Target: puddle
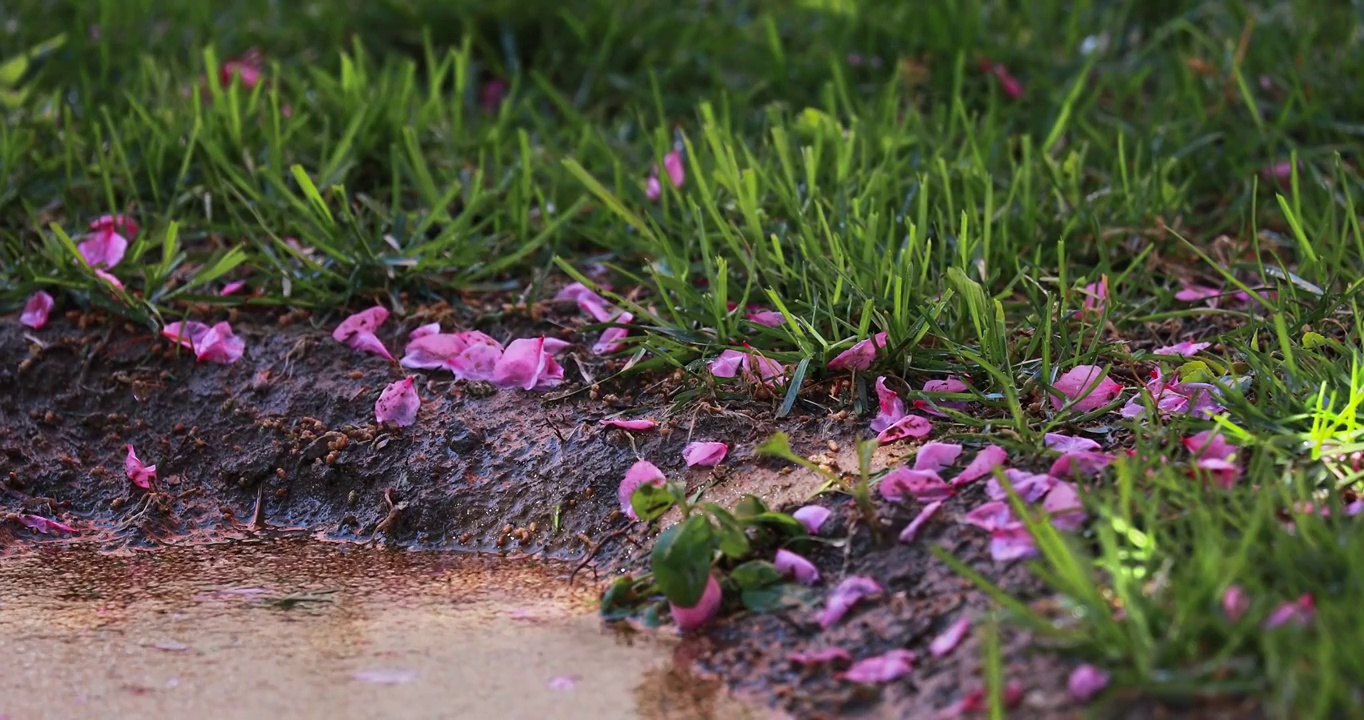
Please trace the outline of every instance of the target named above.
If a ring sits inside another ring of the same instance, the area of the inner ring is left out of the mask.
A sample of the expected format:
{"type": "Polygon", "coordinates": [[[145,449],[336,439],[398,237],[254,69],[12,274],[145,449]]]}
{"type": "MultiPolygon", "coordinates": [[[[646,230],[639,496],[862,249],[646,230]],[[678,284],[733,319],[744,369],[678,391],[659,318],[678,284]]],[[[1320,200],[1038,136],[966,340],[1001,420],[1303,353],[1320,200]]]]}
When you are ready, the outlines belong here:
{"type": "Polygon", "coordinates": [[[350,719],[538,718],[740,719],[770,717],[724,695],[718,682],[686,678],[672,665],[677,639],[607,629],[595,615],[595,595],[588,587],[568,588],[561,567],[446,553],[403,552],[296,541],[274,541],[108,554],[91,549],[42,547],[0,559],[0,719],[33,720],[104,717],[236,719],[268,717],[350,719]]]}

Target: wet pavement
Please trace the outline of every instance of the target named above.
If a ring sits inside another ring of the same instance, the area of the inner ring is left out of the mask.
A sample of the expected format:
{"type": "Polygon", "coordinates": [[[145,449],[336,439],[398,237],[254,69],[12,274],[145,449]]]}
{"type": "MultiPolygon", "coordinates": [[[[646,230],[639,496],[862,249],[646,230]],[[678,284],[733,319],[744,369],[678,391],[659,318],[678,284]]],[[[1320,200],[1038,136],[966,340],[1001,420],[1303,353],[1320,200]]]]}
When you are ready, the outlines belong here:
{"type": "Polygon", "coordinates": [[[718,681],[698,678],[673,659],[687,648],[665,629],[658,636],[604,627],[595,614],[596,593],[589,582],[570,589],[563,566],[462,554],[398,551],[296,540],[278,540],[107,553],[88,548],[30,547],[0,558],[0,718],[11,720],[65,720],[75,718],[222,719],[635,718],[650,720],[771,717],[724,694],[718,681]]]}

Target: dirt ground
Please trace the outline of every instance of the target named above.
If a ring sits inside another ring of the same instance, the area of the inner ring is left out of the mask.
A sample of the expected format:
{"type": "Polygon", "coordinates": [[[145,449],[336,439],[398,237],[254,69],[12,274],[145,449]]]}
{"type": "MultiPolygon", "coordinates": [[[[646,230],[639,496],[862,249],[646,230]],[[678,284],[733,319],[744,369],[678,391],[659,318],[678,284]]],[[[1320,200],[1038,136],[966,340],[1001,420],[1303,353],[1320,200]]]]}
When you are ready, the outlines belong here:
{"type": "MultiPolygon", "coordinates": [[[[397,431],[376,426],[372,407],[381,388],[405,373],[382,358],[353,351],[329,338],[337,317],[323,325],[305,317],[253,315],[233,323],[248,349],[236,365],[203,364],[143,329],[92,317],[66,317],[35,333],[6,318],[0,326],[0,513],[34,513],[75,525],[79,540],[107,547],[193,543],[233,536],[297,533],[337,539],[578,561],[602,539],[629,524],[618,511],[615,489],[628,466],[643,457],[724,505],[750,491],[787,510],[804,502],[820,483],[813,474],[752,456],[752,448],[778,429],[790,433],[797,453],[824,453],[832,463],[854,470],[851,442],[867,420],[838,413],[836,404],[799,403],[789,417],[775,422],[773,399],[735,403],[675,402],[680,384],[667,377],[587,388],[582,376],[608,377],[614,369],[575,345],[562,360],[570,382],[550,393],[499,392],[453,380],[445,371],[418,372],[422,408],[416,425],[397,431]],[[723,440],[733,447],[720,470],[685,470],[680,451],[687,440],[723,440]],[[134,493],[122,469],[126,443],[158,468],[159,489],[134,493]],[[600,419],[626,412],[659,420],[661,428],[635,434],[599,425],[600,419]]],[[[928,551],[939,544],[982,574],[1027,599],[1048,603],[1041,587],[1020,564],[990,560],[987,535],[955,520],[982,500],[978,486],[951,499],[913,544],[874,548],[864,526],[841,548],[826,546],[812,555],[829,587],[847,574],[871,575],[887,588],[887,598],[862,605],[837,626],[821,632],[814,607],[764,614],[732,613],[695,645],[695,666],[722,678],[736,691],[801,717],[936,717],[979,685],[980,648],[973,637],[942,659],[927,654],[928,641],[959,617],[982,618],[991,603],[928,551]],[[908,678],[874,688],[838,680],[830,667],[800,670],[786,660],[791,651],[843,646],[859,658],[902,647],[919,652],[920,661],[908,678]]],[[[1084,711],[1065,697],[1066,660],[1029,651],[1026,635],[1005,633],[1006,676],[1023,684],[1023,700],[1010,717],[1079,717],[1084,711]]],[[[648,538],[642,526],[600,548],[584,578],[601,580],[647,563],[648,538]]],[[[441,307],[390,320],[379,335],[397,357],[411,328],[436,319],[497,334],[503,327],[441,307]]],[[[570,313],[517,321],[517,334],[569,335],[570,313]]],[[[51,540],[10,521],[0,525],[0,546],[51,540]]],[[[852,515],[843,496],[819,500],[834,510],[831,526],[845,529],[852,515]]],[[[914,511],[881,505],[882,518],[898,531],[914,511]]],[[[876,456],[883,467],[905,451],[888,448],[876,456]]]]}

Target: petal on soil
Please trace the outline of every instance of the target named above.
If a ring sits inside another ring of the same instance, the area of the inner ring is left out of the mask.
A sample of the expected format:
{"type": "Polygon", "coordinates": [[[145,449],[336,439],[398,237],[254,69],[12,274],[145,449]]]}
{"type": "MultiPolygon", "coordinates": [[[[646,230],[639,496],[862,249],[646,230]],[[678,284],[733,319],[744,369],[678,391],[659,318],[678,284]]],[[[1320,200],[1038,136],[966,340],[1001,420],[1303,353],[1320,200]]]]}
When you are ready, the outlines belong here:
{"type": "Polygon", "coordinates": [[[879,494],[888,501],[895,502],[902,501],[907,495],[920,502],[931,502],[943,500],[954,495],[954,491],[935,471],[917,470],[906,467],[900,467],[886,474],[881,480],[878,486],[879,494]]]}
{"type": "Polygon", "coordinates": [[[917,658],[916,654],[907,649],[893,649],[881,655],[865,658],[854,663],[843,675],[843,679],[860,683],[883,683],[891,681],[908,674],[917,658]]]}
{"type": "Polygon", "coordinates": [[[395,360],[379,338],[373,332],[365,331],[359,331],[350,335],[345,342],[348,347],[363,352],[377,355],[391,361],[395,360]]]}
{"type": "Polygon", "coordinates": [[[413,329],[409,335],[409,339],[413,341],[417,340],[423,337],[431,336],[440,334],[441,327],[438,322],[425,324],[413,329]]]}
{"type": "Polygon", "coordinates": [[[126,447],[127,453],[125,459],[125,472],[129,480],[138,487],[144,489],[150,489],[152,481],[156,479],[156,465],[146,465],[138,458],[133,445],[129,443],[126,447]]]}
{"type": "Polygon", "coordinates": [[[406,427],[415,423],[420,404],[420,400],[414,386],[414,377],[408,376],[402,380],[389,384],[381,393],[375,405],[375,418],[378,423],[391,423],[399,427],[406,427]]]}
{"type": "Polygon", "coordinates": [[[56,303],[51,295],[44,291],[40,290],[32,294],[27,300],[24,306],[19,319],[22,324],[35,330],[43,327],[48,321],[49,316],[56,303]]]}
{"type": "Polygon", "coordinates": [[[877,439],[882,444],[888,444],[907,439],[920,439],[932,433],[932,424],[928,419],[917,415],[907,415],[879,433],[877,439]]]}
{"type": "Polygon", "coordinates": [[[569,691],[575,689],[577,681],[579,676],[575,675],[562,675],[551,678],[547,684],[548,689],[563,691],[569,691]]]}
{"type": "Polygon", "coordinates": [[[874,363],[878,349],[885,347],[887,342],[887,333],[881,332],[858,342],[829,361],[827,367],[833,370],[843,369],[847,370],[864,371],[870,368],[874,363]]]}
{"type": "Polygon", "coordinates": [[[458,334],[448,334],[438,333],[439,325],[435,323],[413,331],[412,339],[405,348],[404,355],[399,364],[404,368],[415,369],[429,369],[448,368],[455,357],[468,348],[468,343],[458,334]],[[438,331],[417,335],[417,331],[433,327],[438,331]]]}
{"type": "Polygon", "coordinates": [[[457,355],[451,359],[447,366],[458,379],[474,382],[481,381],[491,381],[498,362],[503,356],[502,348],[479,343],[470,345],[457,355]]]}
{"type": "Polygon", "coordinates": [[[688,608],[682,608],[670,603],[672,617],[680,629],[685,632],[699,628],[707,624],[716,616],[723,598],[721,587],[713,574],[708,579],[707,584],[699,601],[695,606],[688,608]]]}
{"type": "Polygon", "coordinates": [[[728,445],[722,442],[690,442],[683,450],[683,457],[688,467],[697,466],[713,467],[723,461],[728,451],[728,445]]]}
{"type": "Polygon", "coordinates": [[[1013,526],[1002,528],[991,532],[990,552],[993,560],[1001,562],[1036,556],[1037,552],[1035,543],[1026,526],[1021,523],[1017,523],[1013,526]]]}
{"type": "Polygon", "coordinates": [[[1064,453],[1088,451],[1097,451],[1101,449],[1101,445],[1094,440],[1057,433],[1045,433],[1044,438],[1044,445],[1049,449],[1064,453]]]}
{"type": "Polygon", "coordinates": [[[569,301],[580,302],[585,299],[594,301],[603,305],[609,304],[599,294],[582,283],[578,282],[573,282],[561,289],[554,298],[555,301],[569,301]]]}
{"type": "Polygon", "coordinates": [[[497,361],[492,374],[491,382],[498,387],[504,389],[520,388],[526,390],[530,390],[558,385],[563,379],[563,370],[545,350],[545,337],[535,339],[523,338],[512,341],[497,361]]]}
{"type": "Polygon", "coordinates": [[[1228,621],[1234,623],[1238,622],[1250,606],[1250,597],[1240,585],[1231,585],[1224,591],[1221,602],[1224,615],[1228,621]]]}
{"type": "Polygon", "coordinates": [[[410,683],[417,678],[417,672],[409,669],[395,668],[378,668],[369,670],[357,671],[352,677],[358,681],[377,684],[394,685],[410,683]]]}
{"type": "MultiPolygon", "coordinates": [[[[1033,473],[1016,469],[1009,469],[1004,472],[1006,477],[1015,490],[1025,502],[1034,502],[1043,496],[1059,481],[1055,478],[1045,473],[1033,473]]],[[[991,478],[986,487],[986,493],[989,499],[1003,501],[1007,499],[1007,493],[997,479],[991,478]]]]}
{"type": "Polygon", "coordinates": [[[657,427],[657,422],[651,419],[627,419],[616,418],[612,419],[604,419],[600,421],[600,425],[610,426],[633,431],[640,431],[653,429],[657,427]]]}
{"type": "Polygon", "coordinates": [[[361,332],[367,332],[372,334],[385,322],[389,315],[389,311],[381,306],[375,306],[363,311],[353,314],[342,321],[334,331],[332,335],[336,341],[349,344],[349,339],[354,335],[361,332]]]}
{"type": "Polygon", "coordinates": [[[1047,473],[1058,478],[1071,477],[1091,477],[1097,475],[1113,461],[1114,457],[1108,453],[1088,451],[1070,451],[1057,458],[1047,473]]]}
{"type": "Polygon", "coordinates": [[[1005,501],[992,501],[981,504],[961,517],[963,523],[970,524],[990,532],[1018,524],[1013,517],[1011,507],[1005,501]]]}
{"type": "Polygon", "coordinates": [[[1079,702],[1087,702],[1107,687],[1110,679],[1108,673],[1090,664],[1082,664],[1073,670],[1068,679],[1067,686],[1070,695],[1079,702]]]}
{"type": "Polygon", "coordinates": [[[1062,531],[1075,531],[1083,524],[1087,517],[1075,486],[1068,482],[1058,481],[1047,494],[1042,503],[1043,509],[1050,515],[1053,526],[1062,531]]]}
{"type": "Polygon", "coordinates": [[[994,468],[1004,465],[1007,461],[1007,453],[1003,448],[993,445],[989,445],[979,451],[973,460],[962,472],[952,479],[950,484],[954,486],[972,482],[992,473],[994,468]]]}
{"type": "Polygon", "coordinates": [[[161,331],[161,335],[174,341],[187,348],[193,349],[211,329],[208,325],[195,321],[175,321],[165,325],[161,331]]]}
{"type": "Polygon", "coordinates": [[[50,534],[60,532],[75,534],[79,531],[70,525],[36,515],[24,514],[14,516],[20,524],[42,534],[50,534]]]}
{"type": "Polygon", "coordinates": [[[1106,302],[1108,295],[1107,279],[1105,275],[1097,283],[1091,283],[1085,286],[1082,291],[1085,297],[1083,301],[1082,307],[1085,312],[1094,313],[1102,313],[1106,306],[1106,302]]]}
{"type": "Polygon", "coordinates": [[[946,630],[931,641],[929,648],[931,654],[935,657],[941,657],[947,655],[959,645],[969,630],[969,621],[965,616],[952,623],[946,630]]]}
{"type": "Polygon", "coordinates": [[[905,543],[909,543],[913,542],[922,526],[941,508],[944,502],[940,500],[928,503],[924,507],[910,522],[901,533],[899,536],[899,541],[905,543]]]}
{"type": "Polygon", "coordinates": [[[792,517],[802,523],[810,534],[818,534],[821,527],[831,514],[831,511],[822,506],[814,505],[809,505],[800,508],[792,513],[792,517]]]}
{"type": "Polygon", "coordinates": [[[227,283],[220,291],[220,296],[230,296],[242,290],[247,284],[245,280],[238,280],[227,283]]]}
{"type": "Polygon", "coordinates": [[[777,549],[773,563],[775,568],[784,575],[794,577],[797,582],[806,585],[813,585],[819,582],[820,575],[816,566],[804,557],[796,553],[783,549],[777,549]]]}
{"type": "MultiPolygon", "coordinates": [[[[629,332],[628,328],[622,327],[611,327],[604,330],[598,340],[592,347],[592,353],[599,355],[604,355],[616,353],[623,349],[625,345],[623,341],[627,336],[629,332]]],[[[614,319],[614,322],[624,325],[631,323],[633,319],[632,313],[624,312],[614,319]]]]}
{"type": "Polygon", "coordinates": [[[1273,629],[1289,624],[1294,624],[1300,626],[1306,626],[1312,621],[1316,613],[1313,595],[1304,594],[1297,599],[1283,603],[1274,609],[1266,618],[1262,624],[1263,629],[1273,629]]]}
{"type": "Polygon", "coordinates": [[[712,375],[718,378],[734,378],[738,373],[740,368],[747,356],[742,352],[728,348],[716,358],[708,363],[708,367],[712,375]]]}
{"type": "Polygon", "coordinates": [[[1173,355],[1191,357],[1212,345],[1208,342],[1204,342],[1182,341],[1173,345],[1165,346],[1153,350],[1153,354],[1160,355],[1169,356],[1173,355]]]}
{"type": "Polygon", "coordinates": [[[819,617],[819,624],[826,629],[837,622],[856,604],[863,599],[883,592],[881,586],[873,579],[862,576],[848,576],[833,589],[826,600],[825,608],[819,617]]]}
{"type": "Polygon", "coordinates": [[[906,416],[905,407],[900,397],[886,386],[885,376],[876,378],[875,391],[878,397],[879,409],[878,414],[872,421],[870,426],[873,432],[883,432],[906,416]]]}
{"type": "Polygon", "coordinates": [[[956,462],[962,451],[962,446],[958,444],[935,442],[930,442],[923,445],[917,452],[913,466],[915,470],[926,470],[936,472],[956,462]]]}
{"type": "MultiPolygon", "coordinates": [[[[1079,412],[1087,412],[1098,409],[1110,401],[1123,387],[1104,374],[1104,369],[1095,365],[1078,365],[1057,378],[1054,388],[1073,402],[1072,408],[1079,412]]],[[[1059,410],[1066,404],[1056,395],[1049,395],[1052,405],[1059,410]]]]}
{"type": "Polygon", "coordinates": [[[197,360],[203,362],[214,362],[222,364],[231,364],[240,359],[244,352],[244,340],[236,336],[228,322],[220,322],[211,327],[194,346],[194,350],[197,360]]]}
{"type": "Polygon", "coordinates": [[[640,519],[631,505],[631,497],[637,488],[644,484],[663,485],[667,479],[658,467],[645,460],[639,460],[627,470],[618,490],[618,498],[622,512],[632,520],[640,519]]]}
{"type": "Polygon", "coordinates": [[[835,647],[830,647],[823,649],[805,652],[792,652],[787,659],[794,664],[805,666],[824,664],[840,661],[846,663],[852,663],[851,653],[843,648],[835,647]]]}

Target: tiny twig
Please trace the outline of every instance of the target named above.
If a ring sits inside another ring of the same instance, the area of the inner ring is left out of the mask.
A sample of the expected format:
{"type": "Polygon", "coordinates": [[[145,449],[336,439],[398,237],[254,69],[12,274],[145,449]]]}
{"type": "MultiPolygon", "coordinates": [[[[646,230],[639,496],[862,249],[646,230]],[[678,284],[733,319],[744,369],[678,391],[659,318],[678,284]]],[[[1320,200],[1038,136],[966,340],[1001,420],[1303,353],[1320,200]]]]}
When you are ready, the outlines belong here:
{"type": "Polygon", "coordinates": [[[606,535],[592,546],[573,570],[570,574],[568,579],[569,585],[573,584],[576,574],[588,565],[606,543],[629,532],[630,528],[627,526],[606,535]]]}

